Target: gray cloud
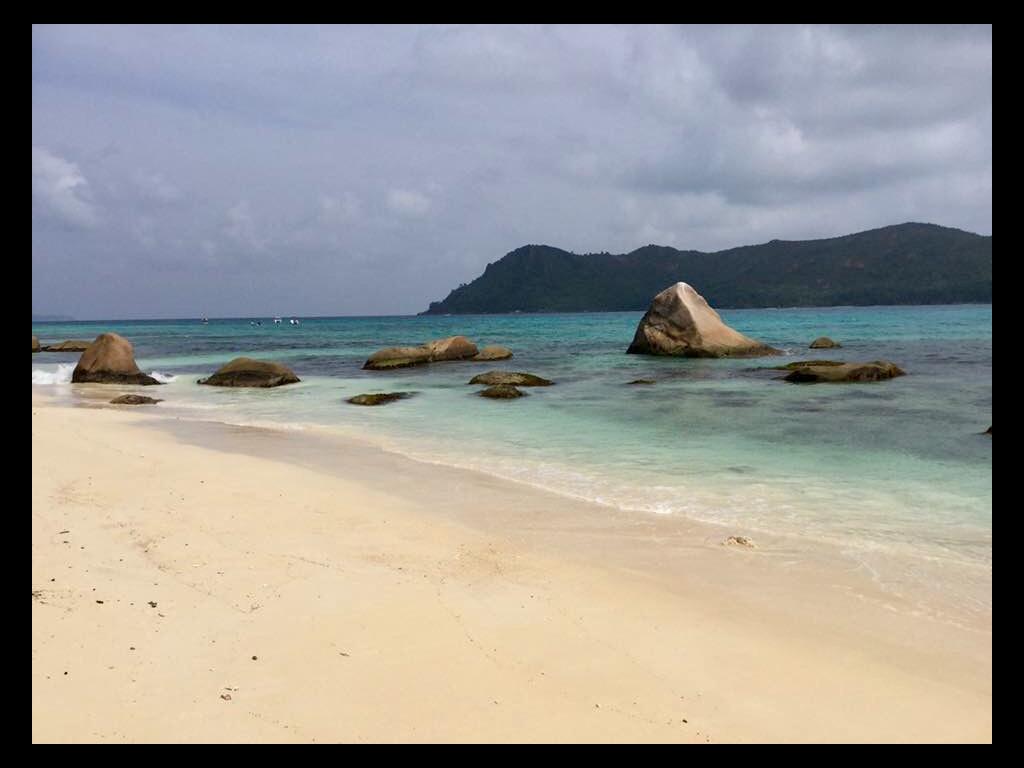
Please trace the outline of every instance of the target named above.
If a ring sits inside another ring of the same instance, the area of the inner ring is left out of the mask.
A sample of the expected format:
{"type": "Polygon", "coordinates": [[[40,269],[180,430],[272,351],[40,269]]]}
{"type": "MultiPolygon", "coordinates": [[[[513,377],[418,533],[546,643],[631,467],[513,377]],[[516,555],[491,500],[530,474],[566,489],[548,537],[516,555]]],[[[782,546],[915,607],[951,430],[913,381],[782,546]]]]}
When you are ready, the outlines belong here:
{"type": "Polygon", "coordinates": [[[465,27],[170,27],[34,26],[33,31],[33,309],[87,317],[240,314],[356,314],[416,312],[518,245],[543,242],[578,251],[627,251],[649,242],[709,250],[768,240],[830,236],[914,219],[991,234],[991,26],[769,27],[465,27]]]}

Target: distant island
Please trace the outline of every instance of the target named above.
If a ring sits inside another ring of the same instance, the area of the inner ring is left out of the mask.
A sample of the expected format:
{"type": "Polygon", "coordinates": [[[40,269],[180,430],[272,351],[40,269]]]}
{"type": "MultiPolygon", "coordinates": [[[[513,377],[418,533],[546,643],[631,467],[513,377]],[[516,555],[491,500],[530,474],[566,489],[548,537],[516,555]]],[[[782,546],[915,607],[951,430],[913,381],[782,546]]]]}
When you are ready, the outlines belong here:
{"type": "Polygon", "coordinates": [[[67,322],[74,321],[74,318],[70,316],[53,314],[32,314],[32,322],[67,322]]]}
{"type": "Polygon", "coordinates": [[[432,302],[424,314],[470,314],[524,312],[636,311],[646,309],[654,295],[677,281],[692,283],[714,307],[731,308],[912,304],[990,303],[992,299],[992,237],[927,223],[905,223],[829,239],[771,242],[710,253],[649,245],[625,254],[577,254],[546,245],[525,245],[488,265],[480,277],[451,291],[443,301],[432,302]]]}

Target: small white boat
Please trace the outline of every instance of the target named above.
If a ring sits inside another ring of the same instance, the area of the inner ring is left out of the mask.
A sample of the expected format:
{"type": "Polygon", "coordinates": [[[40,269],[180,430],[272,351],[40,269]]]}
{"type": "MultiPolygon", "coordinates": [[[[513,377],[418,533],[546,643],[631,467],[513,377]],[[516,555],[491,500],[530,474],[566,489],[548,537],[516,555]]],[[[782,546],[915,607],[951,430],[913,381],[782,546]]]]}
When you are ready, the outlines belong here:
{"type": "Polygon", "coordinates": [[[280,324],[282,321],[283,320],[279,317],[275,317],[272,321],[276,324],[280,324]]]}

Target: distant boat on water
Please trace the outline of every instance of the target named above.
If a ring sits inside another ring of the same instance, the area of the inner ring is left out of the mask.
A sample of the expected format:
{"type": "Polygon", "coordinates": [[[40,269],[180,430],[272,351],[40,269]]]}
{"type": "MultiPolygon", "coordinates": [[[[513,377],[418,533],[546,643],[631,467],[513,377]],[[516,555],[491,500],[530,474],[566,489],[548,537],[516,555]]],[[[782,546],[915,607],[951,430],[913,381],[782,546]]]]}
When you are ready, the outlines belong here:
{"type": "Polygon", "coordinates": [[[275,324],[279,324],[282,323],[282,318],[278,317],[274,317],[273,321],[275,324]]]}
{"type": "Polygon", "coordinates": [[[289,320],[289,323],[293,325],[299,325],[300,321],[294,318],[293,318],[289,320]]]}
{"type": "Polygon", "coordinates": [[[204,324],[208,324],[209,322],[209,321],[207,317],[203,317],[201,321],[203,325],[204,324]]]}

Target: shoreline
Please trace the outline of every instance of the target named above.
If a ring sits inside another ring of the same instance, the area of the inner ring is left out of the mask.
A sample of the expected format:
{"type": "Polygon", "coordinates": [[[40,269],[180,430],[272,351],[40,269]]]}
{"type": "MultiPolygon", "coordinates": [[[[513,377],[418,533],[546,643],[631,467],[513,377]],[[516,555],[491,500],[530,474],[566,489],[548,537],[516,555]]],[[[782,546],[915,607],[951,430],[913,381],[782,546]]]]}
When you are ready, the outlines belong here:
{"type": "Polygon", "coordinates": [[[336,440],[330,453],[308,434],[201,423],[107,408],[56,406],[33,395],[33,741],[179,740],[398,741],[991,741],[991,632],[967,632],[853,598],[842,582],[819,583],[805,567],[786,566],[786,552],[744,551],[703,540],[700,526],[682,520],[639,520],[482,474],[433,465],[336,440]],[[223,652],[244,637],[258,638],[265,664],[223,652]],[[154,649],[111,640],[141,635],[178,662],[172,670],[149,655],[154,649]],[[332,650],[333,635],[352,635],[353,650],[332,650]],[[143,593],[174,612],[154,616],[143,593]]]}
{"type": "MultiPolygon", "coordinates": [[[[901,550],[878,548],[877,542],[845,538],[820,530],[768,527],[760,521],[727,521],[703,515],[699,510],[662,513],[647,506],[604,500],[594,494],[584,495],[531,478],[515,475],[446,453],[438,459],[437,444],[384,431],[369,431],[371,424],[345,425],[306,421],[282,422],[275,418],[257,418],[176,397],[154,409],[142,409],[153,425],[196,445],[293,463],[327,472],[338,471],[330,457],[340,453],[366,463],[368,456],[382,456],[366,465],[366,474],[393,471],[391,461],[410,462],[425,479],[428,467],[439,473],[464,473],[480,482],[503,484],[509,494],[552,495],[556,506],[574,510],[579,519],[613,519],[624,525],[646,525],[667,535],[718,545],[734,534],[754,539],[759,550],[754,556],[805,569],[813,580],[842,580],[845,591],[894,612],[915,614],[968,631],[991,635],[991,563],[971,561],[945,553],[910,549],[911,539],[901,543],[901,550]],[[287,449],[261,451],[264,441],[226,440],[224,436],[234,430],[250,430],[249,434],[278,433],[295,437],[287,449]]],[[[109,390],[103,385],[77,385],[72,392],[55,393],[33,390],[33,397],[47,398],[53,406],[110,409],[109,390]]],[[[710,484],[703,492],[703,502],[714,505],[716,491],[729,491],[710,484]]],[[[482,522],[473,511],[461,515],[462,522],[478,525],[482,522]]],[[[448,499],[433,498],[434,505],[443,509],[448,499]]],[[[771,503],[787,503],[776,494],[771,503]]],[[[518,521],[507,521],[507,528],[518,521]]]]}

